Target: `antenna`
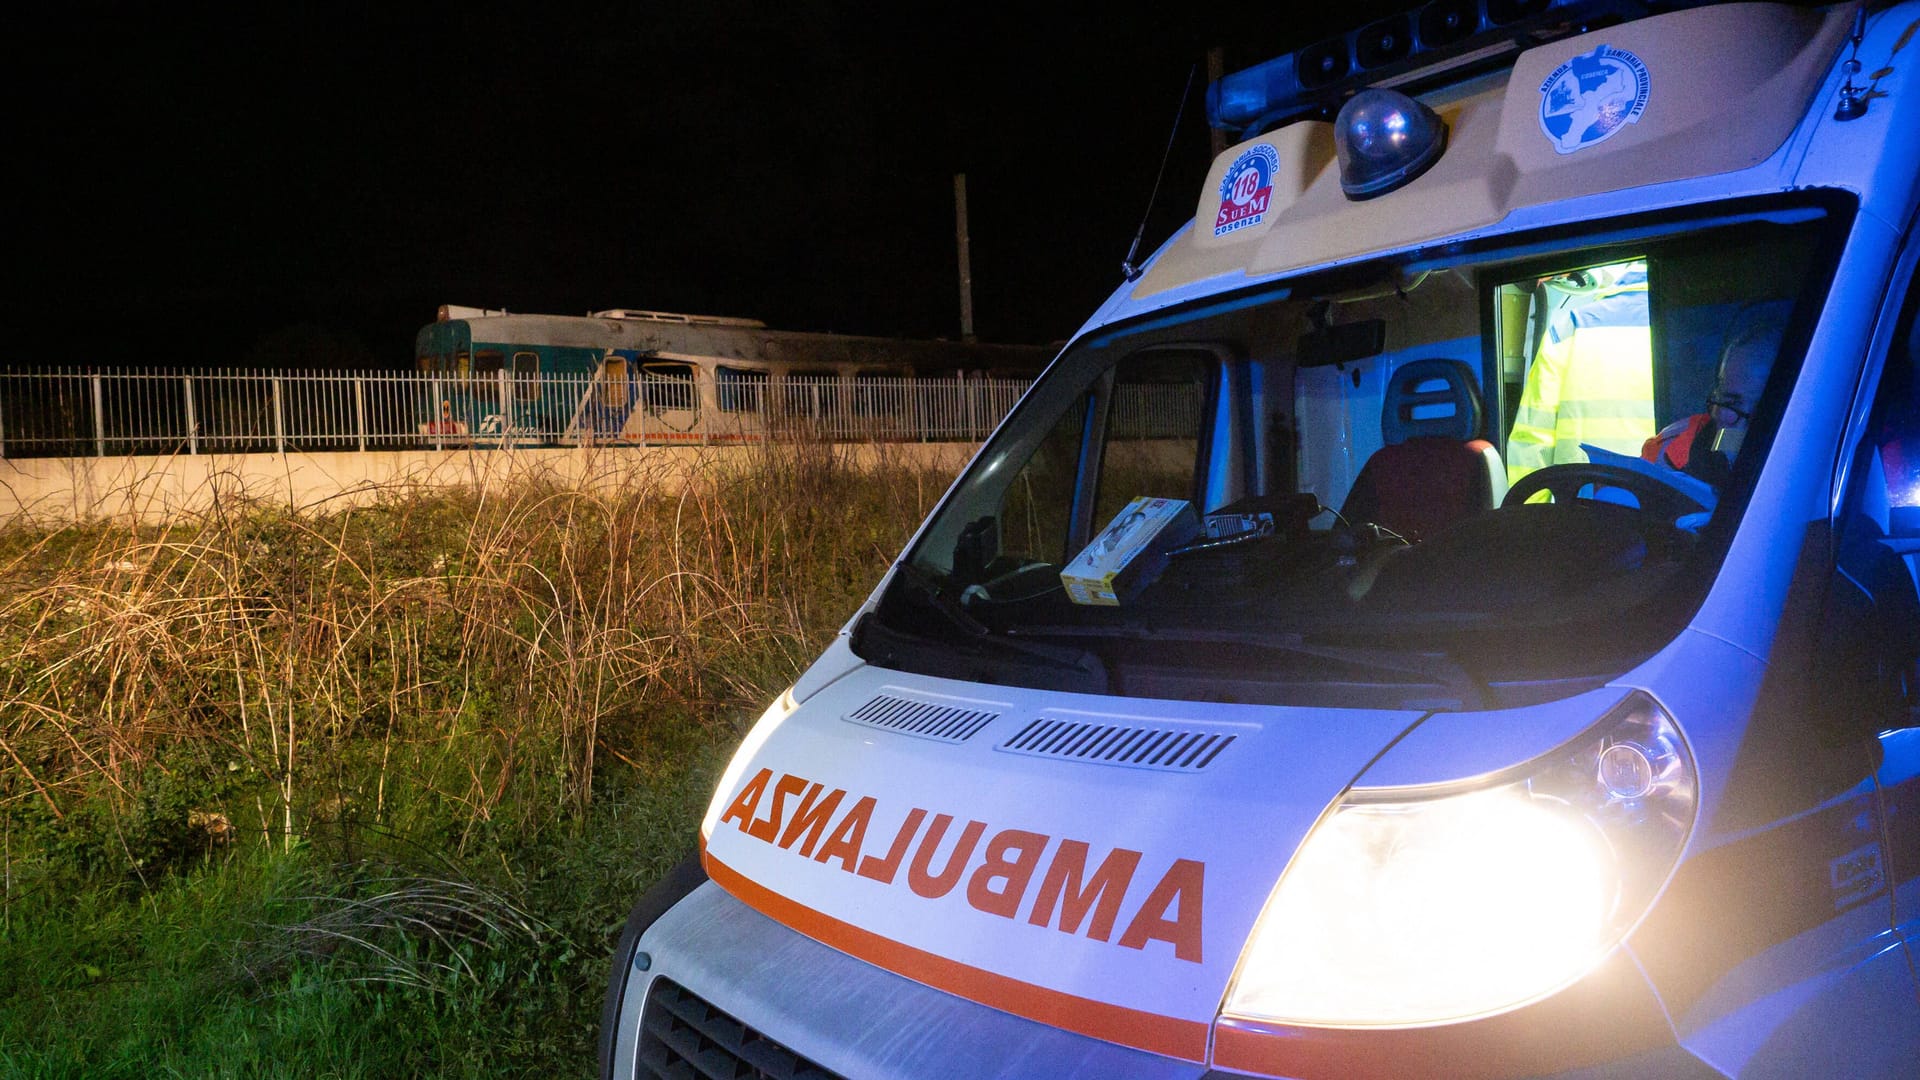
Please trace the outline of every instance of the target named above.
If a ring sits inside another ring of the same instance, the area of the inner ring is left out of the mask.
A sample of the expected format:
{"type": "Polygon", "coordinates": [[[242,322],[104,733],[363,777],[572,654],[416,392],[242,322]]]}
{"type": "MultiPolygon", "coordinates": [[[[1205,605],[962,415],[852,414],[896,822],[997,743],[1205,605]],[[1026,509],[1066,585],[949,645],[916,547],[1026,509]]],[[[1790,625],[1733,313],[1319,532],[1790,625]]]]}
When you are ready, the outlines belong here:
{"type": "Polygon", "coordinates": [[[1184,114],[1185,106],[1190,95],[1198,63],[1191,66],[1162,159],[1146,209],[1122,265],[1123,276],[1128,281],[1136,281],[1142,272],[1135,262],[1152,209],[1157,203],[1157,196],[1184,114]]]}
{"type": "Polygon", "coordinates": [[[1853,80],[1863,67],[1856,55],[1864,37],[1865,7],[1857,10],[1853,28],[1850,35],[1851,51],[1843,66],[1846,76],[1834,114],[1835,121],[1850,121],[1864,115],[1867,110],[1867,98],[1860,88],[1855,86],[1853,80]]]}

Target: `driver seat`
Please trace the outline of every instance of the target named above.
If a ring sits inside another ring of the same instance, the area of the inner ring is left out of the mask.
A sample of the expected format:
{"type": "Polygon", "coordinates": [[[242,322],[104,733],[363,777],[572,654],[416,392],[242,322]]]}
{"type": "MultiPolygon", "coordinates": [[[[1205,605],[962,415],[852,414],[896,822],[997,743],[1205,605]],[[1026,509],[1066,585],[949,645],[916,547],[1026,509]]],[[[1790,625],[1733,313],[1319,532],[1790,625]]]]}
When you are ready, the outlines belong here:
{"type": "Polygon", "coordinates": [[[1498,452],[1480,434],[1484,410],[1471,368],[1456,359],[1434,358],[1412,361],[1395,370],[1386,389],[1381,418],[1385,446],[1368,458],[1342,506],[1341,514],[1351,523],[1370,521],[1416,542],[1457,521],[1497,506],[1506,492],[1506,470],[1498,452]]]}

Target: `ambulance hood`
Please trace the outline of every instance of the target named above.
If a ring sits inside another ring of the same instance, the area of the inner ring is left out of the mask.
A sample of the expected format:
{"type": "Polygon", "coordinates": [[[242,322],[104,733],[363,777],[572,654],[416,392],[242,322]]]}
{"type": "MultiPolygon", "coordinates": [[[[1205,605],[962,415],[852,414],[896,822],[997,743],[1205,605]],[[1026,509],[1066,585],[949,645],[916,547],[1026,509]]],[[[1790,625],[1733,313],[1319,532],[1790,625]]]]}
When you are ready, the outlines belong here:
{"type": "Polygon", "coordinates": [[[1121,699],[972,684],[862,666],[819,691],[783,719],[777,705],[745,744],[709,815],[704,857],[713,880],[740,899],[799,932],[889,970],[994,1007],[1110,1041],[1198,1060],[1243,946],[1286,863],[1317,820],[1368,765],[1424,714],[1412,711],[1278,707],[1121,699]]]}

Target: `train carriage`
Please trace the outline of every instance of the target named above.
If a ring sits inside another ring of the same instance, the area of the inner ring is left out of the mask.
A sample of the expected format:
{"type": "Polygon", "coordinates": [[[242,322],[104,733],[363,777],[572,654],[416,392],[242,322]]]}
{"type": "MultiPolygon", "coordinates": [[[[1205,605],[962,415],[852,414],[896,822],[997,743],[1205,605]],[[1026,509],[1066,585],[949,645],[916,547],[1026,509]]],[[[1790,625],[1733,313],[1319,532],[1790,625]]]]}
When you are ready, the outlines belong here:
{"type": "Polygon", "coordinates": [[[419,372],[440,376],[419,433],[462,444],[658,444],[751,442],[797,428],[828,437],[893,438],[977,437],[981,427],[1006,409],[982,408],[982,396],[1007,396],[1038,371],[1050,354],[1036,347],[772,330],[757,320],[616,308],[570,317],[444,305],[437,320],[419,331],[415,354],[419,372]]]}

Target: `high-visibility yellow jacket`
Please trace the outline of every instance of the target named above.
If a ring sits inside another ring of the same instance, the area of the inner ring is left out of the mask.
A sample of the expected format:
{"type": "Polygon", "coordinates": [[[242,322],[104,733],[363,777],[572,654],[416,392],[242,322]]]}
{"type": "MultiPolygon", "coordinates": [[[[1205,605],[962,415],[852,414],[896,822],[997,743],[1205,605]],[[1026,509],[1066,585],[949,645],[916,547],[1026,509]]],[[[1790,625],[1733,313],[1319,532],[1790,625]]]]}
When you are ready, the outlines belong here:
{"type": "Polygon", "coordinates": [[[1555,464],[1587,461],[1578,445],[1587,443],[1630,456],[1638,456],[1645,441],[1656,432],[1652,380],[1652,359],[1645,274],[1637,271],[1555,321],[1528,372],[1505,453],[1510,484],[1536,469],[1555,464]]]}

